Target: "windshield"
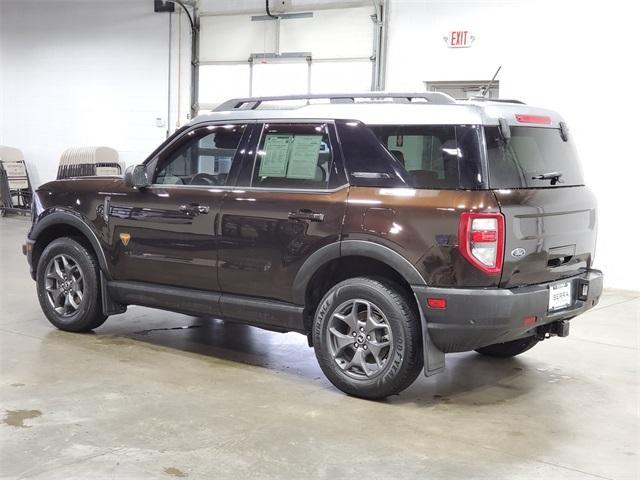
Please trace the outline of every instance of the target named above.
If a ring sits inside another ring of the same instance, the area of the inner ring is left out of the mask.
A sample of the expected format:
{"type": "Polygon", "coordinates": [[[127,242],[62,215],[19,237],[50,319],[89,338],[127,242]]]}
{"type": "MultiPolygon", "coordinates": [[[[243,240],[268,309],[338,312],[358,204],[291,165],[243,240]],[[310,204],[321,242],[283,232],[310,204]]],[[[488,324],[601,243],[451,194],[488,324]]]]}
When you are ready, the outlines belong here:
{"type": "Polygon", "coordinates": [[[535,127],[515,127],[511,126],[511,139],[506,143],[499,134],[498,127],[485,127],[485,131],[490,187],[494,189],[557,187],[583,185],[584,181],[582,173],[574,146],[572,142],[563,140],[559,129],[535,127]]]}

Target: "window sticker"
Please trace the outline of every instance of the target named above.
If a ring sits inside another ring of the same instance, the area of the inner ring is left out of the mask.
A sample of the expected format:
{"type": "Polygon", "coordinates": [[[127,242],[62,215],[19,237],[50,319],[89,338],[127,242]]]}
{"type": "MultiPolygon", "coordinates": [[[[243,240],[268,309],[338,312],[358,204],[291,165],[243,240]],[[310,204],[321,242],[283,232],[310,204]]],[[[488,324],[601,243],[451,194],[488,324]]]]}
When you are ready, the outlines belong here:
{"type": "Polygon", "coordinates": [[[300,179],[307,179],[311,180],[315,179],[318,165],[318,161],[322,139],[322,135],[296,135],[293,142],[290,154],[290,159],[287,171],[287,178],[300,179]]]}
{"type": "Polygon", "coordinates": [[[259,174],[260,177],[285,177],[286,174],[291,144],[293,143],[293,135],[268,134],[265,139],[264,150],[265,151],[260,163],[259,174]]]}

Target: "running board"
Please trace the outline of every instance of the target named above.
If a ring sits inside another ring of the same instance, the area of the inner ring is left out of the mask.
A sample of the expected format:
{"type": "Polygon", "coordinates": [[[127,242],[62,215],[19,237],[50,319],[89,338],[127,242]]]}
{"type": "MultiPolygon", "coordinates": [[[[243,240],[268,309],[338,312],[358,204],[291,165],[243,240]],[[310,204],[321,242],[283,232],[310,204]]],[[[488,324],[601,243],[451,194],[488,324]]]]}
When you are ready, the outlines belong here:
{"type": "Polygon", "coordinates": [[[138,305],[181,313],[189,315],[214,317],[244,323],[282,332],[292,331],[306,333],[304,327],[304,307],[284,302],[254,297],[169,286],[130,281],[106,281],[109,296],[112,300],[123,305],[138,305]]]}

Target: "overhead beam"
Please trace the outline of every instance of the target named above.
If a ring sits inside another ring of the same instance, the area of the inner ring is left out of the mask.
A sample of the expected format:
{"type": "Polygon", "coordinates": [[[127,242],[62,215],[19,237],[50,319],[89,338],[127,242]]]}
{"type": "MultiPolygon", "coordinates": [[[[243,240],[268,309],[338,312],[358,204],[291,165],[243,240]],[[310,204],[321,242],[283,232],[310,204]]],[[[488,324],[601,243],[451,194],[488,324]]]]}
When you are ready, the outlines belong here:
{"type": "MultiPolygon", "coordinates": [[[[291,6],[287,11],[294,13],[323,10],[347,9],[357,7],[371,6],[371,0],[356,0],[348,1],[325,2],[317,4],[310,2],[291,6]]],[[[264,7],[261,8],[250,8],[244,9],[222,10],[219,11],[202,9],[199,13],[200,17],[236,15],[247,14],[264,14],[264,7]]],[[[273,15],[282,16],[285,14],[279,13],[273,15]]]]}

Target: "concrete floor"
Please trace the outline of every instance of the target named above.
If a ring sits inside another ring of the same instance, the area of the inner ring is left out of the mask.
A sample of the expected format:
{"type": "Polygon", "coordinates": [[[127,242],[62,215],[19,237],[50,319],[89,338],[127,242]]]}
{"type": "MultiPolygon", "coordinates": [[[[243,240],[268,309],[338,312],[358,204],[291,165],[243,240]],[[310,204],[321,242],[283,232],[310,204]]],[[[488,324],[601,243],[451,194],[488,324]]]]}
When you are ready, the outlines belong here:
{"type": "Polygon", "coordinates": [[[598,307],[574,322],[570,338],[546,341],[516,360],[496,361],[471,353],[448,355],[446,372],[430,379],[422,377],[407,391],[382,403],[349,398],[329,385],[302,335],[270,333],[259,329],[137,307],[111,318],[93,334],[70,334],[55,330],[42,315],[20,246],[29,225],[24,218],[0,218],[0,440],[0,475],[4,478],[71,479],[108,478],[127,479],[216,478],[336,478],[585,479],[592,478],[639,479],[639,349],[640,293],[608,291],[598,307]]]}

